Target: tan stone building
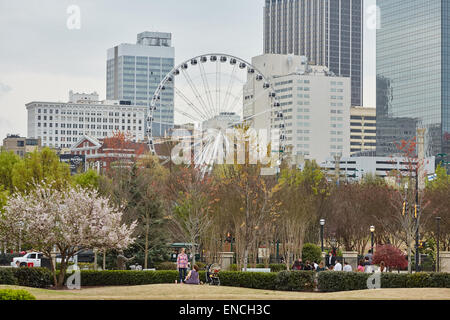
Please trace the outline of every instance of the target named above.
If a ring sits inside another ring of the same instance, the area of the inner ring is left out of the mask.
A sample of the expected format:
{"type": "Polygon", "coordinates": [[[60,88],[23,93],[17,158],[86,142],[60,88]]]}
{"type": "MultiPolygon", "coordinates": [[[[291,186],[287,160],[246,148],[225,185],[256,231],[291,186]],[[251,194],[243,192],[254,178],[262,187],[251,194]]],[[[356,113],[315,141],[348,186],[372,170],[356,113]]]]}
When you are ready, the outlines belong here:
{"type": "Polygon", "coordinates": [[[35,150],[39,150],[41,147],[41,139],[33,139],[22,137],[15,135],[9,134],[3,141],[3,149],[7,151],[11,151],[18,155],[18,156],[23,157],[28,153],[34,152],[35,150]]]}
{"type": "Polygon", "coordinates": [[[350,111],[350,149],[351,155],[359,154],[362,152],[376,152],[376,108],[352,107],[350,111]]]}

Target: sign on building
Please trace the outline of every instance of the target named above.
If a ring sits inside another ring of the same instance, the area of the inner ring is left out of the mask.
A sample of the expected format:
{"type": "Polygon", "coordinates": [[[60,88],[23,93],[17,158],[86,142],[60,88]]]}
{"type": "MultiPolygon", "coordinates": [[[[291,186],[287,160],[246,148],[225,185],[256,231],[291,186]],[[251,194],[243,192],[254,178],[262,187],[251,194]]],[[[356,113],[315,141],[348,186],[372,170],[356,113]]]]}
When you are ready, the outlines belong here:
{"type": "Polygon", "coordinates": [[[75,155],[68,154],[64,155],[60,155],[60,161],[68,164],[70,168],[71,174],[72,175],[79,173],[83,173],[85,170],[85,155],[75,155]]]}

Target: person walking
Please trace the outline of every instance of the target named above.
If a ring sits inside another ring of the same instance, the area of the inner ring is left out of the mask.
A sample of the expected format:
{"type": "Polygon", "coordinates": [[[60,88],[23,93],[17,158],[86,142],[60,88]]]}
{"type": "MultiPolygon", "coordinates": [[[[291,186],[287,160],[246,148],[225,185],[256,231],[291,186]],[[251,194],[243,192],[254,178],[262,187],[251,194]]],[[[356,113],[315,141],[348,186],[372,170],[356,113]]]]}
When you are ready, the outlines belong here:
{"type": "Polygon", "coordinates": [[[190,270],[186,278],[185,283],[186,284],[192,284],[196,285],[200,284],[199,275],[198,271],[199,269],[197,265],[194,265],[192,270],[190,270]]]}
{"type": "Polygon", "coordinates": [[[373,268],[371,263],[369,261],[369,257],[366,256],[364,262],[364,272],[367,273],[371,273],[373,272],[373,268]]]}
{"type": "Polygon", "coordinates": [[[371,265],[372,265],[373,253],[372,249],[369,249],[367,255],[366,253],[365,258],[367,257],[370,264],[371,265]]]}
{"type": "Polygon", "coordinates": [[[179,272],[179,278],[180,284],[184,282],[186,277],[188,263],[189,263],[187,254],[185,252],[185,248],[182,248],[180,253],[178,254],[177,259],[177,269],[179,272]]]}

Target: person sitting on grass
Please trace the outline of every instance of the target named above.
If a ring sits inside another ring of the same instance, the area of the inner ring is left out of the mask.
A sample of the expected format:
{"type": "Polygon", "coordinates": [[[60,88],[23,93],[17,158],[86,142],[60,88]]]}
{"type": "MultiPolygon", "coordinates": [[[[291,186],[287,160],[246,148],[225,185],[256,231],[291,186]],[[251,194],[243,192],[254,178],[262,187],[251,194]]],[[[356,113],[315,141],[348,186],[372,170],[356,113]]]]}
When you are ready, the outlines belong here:
{"type": "Polygon", "coordinates": [[[197,265],[195,264],[193,267],[193,269],[189,271],[189,272],[184,283],[187,284],[193,284],[197,285],[200,284],[198,271],[199,269],[197,265]]]}
{"type": "Polygon", "coordinates": [[[325,271],[326,269],[324,265],[324,263],[325,262],[321,261],[316,269],[317,272],[325,271]]]}
{"type": "Polygon", "coordinates": [[[301,259],[299,259],[295,261],[293,267],[292,265],[292,270],[297,271],[299,271],[303,269],[303,264],[301,259]]]}

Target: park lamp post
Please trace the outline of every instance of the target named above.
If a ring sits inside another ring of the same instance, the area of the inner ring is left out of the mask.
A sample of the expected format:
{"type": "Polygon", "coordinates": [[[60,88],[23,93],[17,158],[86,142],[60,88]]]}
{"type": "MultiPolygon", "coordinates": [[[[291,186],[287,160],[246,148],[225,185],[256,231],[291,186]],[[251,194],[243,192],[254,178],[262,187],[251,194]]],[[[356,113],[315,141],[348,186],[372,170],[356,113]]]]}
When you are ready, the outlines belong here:
{"type": "Polygon", "coordinates": [[[436,217],[437,231],[436,247],[437,251],[436,260],[436,272],[440,272],[440,234],[440,225],[441,217],[436,217]]]}
{"type": "Polygon", "coordinates": [[[373,226],[370,226],[371,238],[371,252],[373,255],[374,251],[373,253],[374,245],[374,238],[375,226],[371,225],[373,226]]]}
{"type": "Polygon", "coordinates": [[[320,219],[320,229],[321,245],[321,251],[324,252],[324,231],[325,219],[320,219]]]}

